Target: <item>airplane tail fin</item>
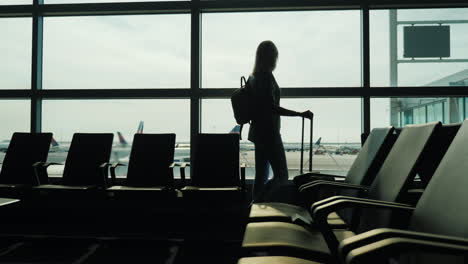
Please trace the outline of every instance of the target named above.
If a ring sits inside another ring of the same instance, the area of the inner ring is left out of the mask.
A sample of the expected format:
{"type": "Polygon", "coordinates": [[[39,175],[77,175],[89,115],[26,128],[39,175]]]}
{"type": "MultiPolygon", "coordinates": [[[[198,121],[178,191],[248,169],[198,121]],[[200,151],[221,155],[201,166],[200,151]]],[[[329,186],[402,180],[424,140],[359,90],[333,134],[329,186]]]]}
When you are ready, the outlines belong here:
{"type": "Polygon", "coordinates": [[[136,134],[137,132],[137,134],[141,134],[143,133],[144,125],[144,121],[140,121],[138,127],[136,134]]]}
{"type": "Polygon", "coordinates": [[[233,127],[229,133],[232,134],[240,134],[240,128],[241,126],[239,125],[237,125],[233,127]]]}
{"type": "Polygon", "coordinates": [[[321,141],[322,137],[318,137],[320,138],[316,141],[315,145],[319,146],[321,143],[321,141]]]}
{"type": "Polygon", "coordinates": [[[121,145],[126,145],[128,144],[124,137],[123,136],[120,132],[117,132],[118,138],[121,145]]]}
{"type": "Polygon", "coordinates": [[[57,141],[52,137],[51,142],[52,147],[58,147],[59,145],[57,141]]]}

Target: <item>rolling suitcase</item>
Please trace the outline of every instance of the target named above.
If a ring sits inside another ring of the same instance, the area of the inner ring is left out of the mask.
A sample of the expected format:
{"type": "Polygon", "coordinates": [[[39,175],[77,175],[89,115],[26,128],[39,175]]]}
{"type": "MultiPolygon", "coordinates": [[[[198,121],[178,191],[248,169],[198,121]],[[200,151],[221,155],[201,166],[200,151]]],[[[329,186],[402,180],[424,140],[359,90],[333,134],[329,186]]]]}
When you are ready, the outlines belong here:
{"type": "MultiPolygon", "coordinates": [[[[302,128],[301,145],[301,149],[300,168],[300,174],[303,175],[304,173],[303,169],[304,165],[304,141],[305,119],[306,118],[302,117],[302,128]]],[[[310,133],[309,152],[309,173],[312,173],[312,168],[313,148],[313,119],[314,118],[310,119],[311,124],[310,125],[310,133]]]]}
{"type": "MultiPolygon", "coordinates": [[[[310,137],[308,159],[308,171],[304,173],[304,155],[305,119],[303,116],[302,121],[302,129],[301,144],[300,171],[300,175],[296,176],[293,180],[295,185],[298,187],[308,182],[316,180],[321,180],[334,181],[334,179],[327,176],[321,176],[319,171],[313,171],[313,130],[314,126],[313,117],[310,121],[310,137]]],[[[319,200],[325,197],[329,197],[335,194],[334,192],[327,188],[324,188],[313,195],[312,200],[319,200]]],[[[311,200],[307,199],[308,203],[311,200]]],[[[310,196],[310,193],[306,194],[310,196]]]]}

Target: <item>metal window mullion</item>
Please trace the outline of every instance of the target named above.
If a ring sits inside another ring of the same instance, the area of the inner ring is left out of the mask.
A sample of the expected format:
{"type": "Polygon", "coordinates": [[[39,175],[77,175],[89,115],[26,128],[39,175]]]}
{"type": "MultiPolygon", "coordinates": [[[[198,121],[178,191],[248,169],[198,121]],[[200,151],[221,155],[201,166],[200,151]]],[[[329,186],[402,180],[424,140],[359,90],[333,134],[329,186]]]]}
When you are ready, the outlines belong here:
{"type": "MultiPolygon", "coordinates": [[[[367,5],[363,5],[361,12],[361,51],[362,79],[362,83],[364,91],[369,91],[370,87],[370,48],[369,25],[369,9],[367,5]]],[[[362,99],[362,133],[370,133],[371,127],[370,121],[371,117],[370,108],[370,97],[366,92],[362,99]]]]}
{"type": "Polygon", "coordinates": [[[428,121],[428,105],[425,105],[424,109],[425,107],[425,122],[423,123],[427,123],[428,121]]]}
{"type": "Polygon", "coordinates": [[[442,102],[442,122],[444,125],[445,121],[445,102],[442,102]]]}
{"type": "Polygon", "coordinates": [[[31,105],[30,128],[31,132],[41,132],[42,128],[42,99],[38,91],[42,89],[42,76],[43,54],[43,17],[39,13],[39,5],[43,4],[43,0],[34,0],[33,4],[32,31],[32,49],[31,72],[31,105]]]}
{"type": "Polygon", "coordinates": [[[192,146],[190,150],[191,155],[191,161],[193,156],[194,150],[193,146],[195,146],[198,133],[200,132],[201,114],[200,92],[201,66],[200,59],[201,51],[200,53],[201,41],[201,21],[200,4],[199,0],[192,0],[191,17],[191,84],[190,107],[190,145],[192,146]]]}
{"type": "Polygon", "coordinates": [[[463,101],[462,99],[463,109],[462,107],[463,111],[463,115],[461,116],[463,116],[463,120],[460,121],[462,121],[467,118],[466,115],[466,107],[465,103],[466,97],[462,97],[463,101]]]}

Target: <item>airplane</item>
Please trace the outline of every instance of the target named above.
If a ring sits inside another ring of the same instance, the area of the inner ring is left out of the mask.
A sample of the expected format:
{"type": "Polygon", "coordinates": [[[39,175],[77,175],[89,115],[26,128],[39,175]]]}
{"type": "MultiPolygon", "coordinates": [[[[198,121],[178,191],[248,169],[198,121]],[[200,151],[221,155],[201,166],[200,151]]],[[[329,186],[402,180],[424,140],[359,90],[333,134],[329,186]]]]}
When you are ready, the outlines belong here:
{"type": "MultiPolygon", "coordinates": [[[[190,161],[190,144],[178,143],[176,146],[174,156],[174,162],[177,164],[185,163],[189,163],[190,161]]],[[[232,134],[240,134],[240,125],[236,125],[231,129],[229,133],[232,134]]]]}
{"type": "MultiPolygon", "coordinates": [[[[63,150],[61,147],[53,137],[52,136],[51,143],[51,147],[49,151],[52,152],[56,152],[61,150],[65,151],[66,149],[63,150]]],[[[10,140],[4,140],[0,142],[0,152],[6,152],[10,143],[10,140]]]]}
{"type": "Polygon", "coordinates": [[[4,140],[0,142],[0,152],[6,152],[8,148],[10,141],[11,140],[4,140]]]}
{"type": "Polygon", "coordinates": [[[69,145],[66,146],[62,144],[60,144],[56,141],[54,137],[52,137],[51,144],[49,151],[50,152],[67,152],[69,148],[69,145]]]}
{"type": "MultiPolygon", "coordinates": [[[[119,141],[118,145],[114,145],[112,149],[114,160],[119,162],[120,163],[128,163],[129,156],[131,148],[130,147],[127,141],[121,133],[120,131],[116,131],[119,141]],[[120,156],[125,156],[121,159],[120,156]]],[[[144,121],[140,121],[138,126],[137,129],[136,134],[142,134],[144,129],[144,121]]]]}
{"type": "MultiPolygon", "coordinates": [[[[127,146],[128,144],[124,137],[121,133],[122,132],[117,131],[117,135],[119,140],[120,145],[123,147],[127,146]]],[[[140,121],[138,126],[136,134],[141,134],[143,133],[144,125],[144,121],[140,121]]]]}
{"type": "MultiPolygon", "coordinates": [[[[121,132],[117,132],[119,140],[119,145],[113,147],[113,156],[111,160],[122,164],[128,164],[129,161],[131,148],[128,143],[125,139],[121,132]]],[[[184,163],[190,162],[190,144],[183,143],[179,143],[175,145],[174,162],[179,163],[184,163]]],[[[143,133],[144,125],[144,121],[140,121],[137,129],[136,134],[140,134],[143,133]]]]}
{"type": "MultiPolygon", "coordinates": [[[[301,148],[300,144],[294,143],[284,143],[284,148],[286,152],[296,151],[300,151],[301,149],[301,148]]],[[[321,152],[317,152],[320,147],[321,147],[324,149],[325,149],[321,143],[322,137],[319,137],[319,138],[312,146],[313,149],[315,149],[317,150],[313,153],[316,154],[322,154],[321,152]]],[[[308,151],[310,148],[308,144],[305,144],[304,147],[304,151],[308,151]]]]}
{"type": "Polygon", "coordinates": [[[229,133],[232,134],[239,134],[239,136],[241,131],[240,130],[241,126],[239,125],[237,125],[233,127],[229,133]]]}

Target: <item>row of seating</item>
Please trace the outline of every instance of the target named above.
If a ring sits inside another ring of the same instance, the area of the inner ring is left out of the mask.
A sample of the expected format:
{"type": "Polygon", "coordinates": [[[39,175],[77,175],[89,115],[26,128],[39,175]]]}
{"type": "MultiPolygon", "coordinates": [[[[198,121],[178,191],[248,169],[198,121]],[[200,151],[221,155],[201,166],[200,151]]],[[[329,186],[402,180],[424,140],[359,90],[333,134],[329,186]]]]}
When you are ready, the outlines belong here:
{"type": "Polygon", "coordinates": [[[250,222],[246,228],[242,245],[244,258],[239,259],[239,264],[264,263],[293,263],[297,264],[328,263],[388,263],[389,259],[396,263],[438,263],[442,261],[453,263],[464,263],[468,247],[468,208],[466,202],[468,194],[465,189],[468,184],[466,173],[468,169],[468,121],[460,125],[443,125],[439,122],[422,125],[407,125],[397,136],[392,128],[374,129],[367,140],[346,178],[345,182],[334,182],[335,175],[312,174],[302,175],[294,180],[303,199],[304,207],[290,204],[272,203],[254,204],[251,209],[250,222]],[[410,187],[417,174],[420,178],[423,189],[416,192],[421,195],[416,200],[410,187]],[[337,194],[337,195],[313,202],[317,198],[317,194],[324,195],[337,194]]]}
{"type": "MultiPolygon", "coordinates": [[[[48,178],[47,167],[54,163],[46,163],[52,134],[48,133],[14,133],[4,159],[3,167],[0,173],[0,197],[18,197],[22,201],[0,198],[3,218],[0,239],[0,263],[100,263],[104,262],[120,263],[152,261],[158,263],[166,262],[177,254],[173,249],[174,245],[181,246],[180,238],[192,237],[191,229],[206,236],[205,227],[213,228],[212,223],[202,224],[213,215],[223,224],[241,228],[246,225],[234,218],[239,215],[245,219],[244,208],[222,211],[219,207],[209,216],[200,208],[206,203],[197,203],[198,198],[208,198],[211,205],[223,201],[223,210],[229,203],[229,198],[243,198],[245,191],[245,166],[239,166],[239,137],[233,134],[199,134],[193,148],[190,179],[183,178],[185,166],[181,166],[182,184],[178,186],[173,177],[175,134],[135,134],[128,163],[128,173],[126,179],[116,179],[115,169],[122,164],[109,164],[113,138],[113,134],[75,134],[68,152],[60,185],[54,183],[57,179],[48,178]],[[95,193],[103,194],[107,197],[124,197],[123,201],[104,199],[105,203],[95,197],[95,193]],[[177,194],[181,194],[189,206],[181,206],[167,201],[181,201],[177,194]],[[52,200],[30,199],[29,194],[43,194],[52,200]],[[90,198],[91,203],[84,203],[81,194],[90,198]],[[53,203],[49,209],[50,201],[58,201],[60,210],[53,203]],[[136,197],[136,203],[130,199],[130,203],[126,204],[130,197],[136,197]],[[167,237],[177,238],[173,241],[167,241],[167,237]],[[197,206],[191,206],[194,200],[197,206]]],[[[232,201],[234,205],[243,203],[237,199],[232,201]]],[[[242,232],[235,230],[237,239],[242,232]]]]}
{"type": "MultiPolygon", "coordinates": [[[[121,186],[116,186],[117,182],[115,169],[123,164],[109,164],[113,141],[113,134],[93,134],[75,133],[70,146],[64,166],[63,176],[60,184],[51,184],[47,171],[47,167],[58,163],[46,163],[52,137],[52,133],[14,133],[11,140],[5,156],[0,174],[0,196],[20,198],[26,193],[37,190],[49,192],[58,191],[99,189],[113,192],[132,191],[144,191],[174,193],[176,189],[174,182],[173,170],[176,165],[174,161],[175,134],[135,134],[130,154],[128,166],[128,174],[121,186]]],[[[193,148],[192,164],[182,164],[180,168],[183,193],[190,193],[198,191],[230,191],[241,193],[245,192],[245,165],[239,166],[239,136],[235,134],[199,134],[193,148]],[[192,166],[190,182],[186,182],[184,169],[188,166],[192,166]]]]}

